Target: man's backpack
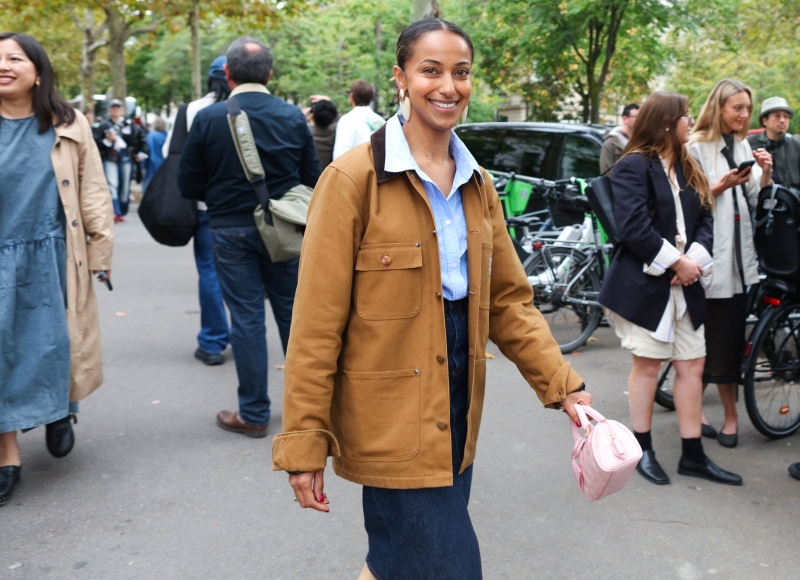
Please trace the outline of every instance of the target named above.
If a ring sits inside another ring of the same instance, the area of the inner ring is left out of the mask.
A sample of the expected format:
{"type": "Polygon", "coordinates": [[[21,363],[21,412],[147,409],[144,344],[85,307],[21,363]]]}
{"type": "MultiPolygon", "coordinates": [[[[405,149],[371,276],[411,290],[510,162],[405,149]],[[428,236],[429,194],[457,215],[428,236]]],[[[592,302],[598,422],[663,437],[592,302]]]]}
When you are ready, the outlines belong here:
{"type": "Polygon", "coordinates": [[[800,197],[788,188],[777,184],[761,188],[756,211],[755,244],[760,266],[764,273],[771,277],[793,282],[800,282],[800,197]]]}
{"type": "Polygon", "coordinates": [[[144,194],[138,210],[139,217],[150,234],[157,242],[169,246],[184,246],[191,240],[195,232],[197,220],[197,205],[195,201],[184,199],[181,195],[177,181],[179,164],[187,133],[187,105],[182,105],[178,111],[167,157],[155,173],[144,194]]]}
{"type": "Polygon", "coordinates": [[[277,262],[299,257],[303,239],[309,205],[313,191],[310,187],[301,184],[290,189],[279,199],[271,199],[264,178],[265,174],[252,133],[246,112],[242,111],[235,98],[231,97],[225,102],[228,112],[228,121],[234,143],[246,177],[253,187],[259,202],[254,212],[256,225],[272,261],[277,262]]]}

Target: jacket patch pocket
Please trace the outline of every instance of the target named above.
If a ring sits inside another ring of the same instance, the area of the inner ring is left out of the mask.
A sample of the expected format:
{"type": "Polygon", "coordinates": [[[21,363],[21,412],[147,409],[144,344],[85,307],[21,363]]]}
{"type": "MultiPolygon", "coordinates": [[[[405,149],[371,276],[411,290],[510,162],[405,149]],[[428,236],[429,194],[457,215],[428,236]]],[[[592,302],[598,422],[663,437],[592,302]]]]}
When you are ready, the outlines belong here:
{"type": "Polygon", "coordinates": [[[341,418],[342,448],[345,455],[354,461],[402,461],[411,459],[417,455],[419,449],[420,411],[420,371],[416,369],[384,372],[353,372],[347,371],[343,373],[341,405],[341,418]]]}
{"type": "Polygon", "coordinates": [[[366,320],[384,320],[410,318],[419,313],[421,301],[422,261],[422,250],[419,242],[408,242],[406,243],[376,244],[365,245],[359,250],[356,266],[356,304],[359,315],[366,320]]]}
{"type": "Polygon", "coordinates": [[[490,297],[492,257],[493,248],[493,244],[489,242],[483,242],[481,249],[481,276],[480,299],[479,304],[480,308],[486,309],[490,309],[490,297]]]}

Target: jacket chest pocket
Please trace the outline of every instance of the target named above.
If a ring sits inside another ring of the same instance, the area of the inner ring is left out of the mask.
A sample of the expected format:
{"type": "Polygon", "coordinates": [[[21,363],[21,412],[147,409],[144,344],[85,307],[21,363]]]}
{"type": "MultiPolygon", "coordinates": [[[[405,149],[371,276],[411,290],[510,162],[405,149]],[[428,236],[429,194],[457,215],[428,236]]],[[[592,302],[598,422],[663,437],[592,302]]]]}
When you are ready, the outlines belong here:
{"type": "Polygon", "coordinates": [[[481,248],[481,281],[479,307],[483,309],[490,309],[492,261],[493,244],[490,242],[483,242],[481,248]]]}
{"type": "Polygon", "coordinates": [[[419,313],[421,304],[422,260],[422,250],[419,242],[408,242],[406,243],[378,244],[363,245],[359,251],[356,266],[356,306],[360,317],[366,320],[384,320],[410,318],[419,313]]]}

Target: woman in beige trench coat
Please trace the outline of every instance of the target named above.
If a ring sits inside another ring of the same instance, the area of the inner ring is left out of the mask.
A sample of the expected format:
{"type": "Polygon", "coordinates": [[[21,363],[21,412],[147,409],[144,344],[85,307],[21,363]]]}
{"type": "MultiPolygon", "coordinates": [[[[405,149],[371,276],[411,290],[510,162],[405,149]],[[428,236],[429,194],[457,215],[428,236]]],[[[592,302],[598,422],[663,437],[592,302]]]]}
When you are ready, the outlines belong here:
{"type": "Polygon", "coordinates": [[[7,501],[22,469],[16,433],[45,424],[47,448],[56,457],[65,457],[75,444],[70,422],[78,403],[102,383],[101,354],[97,306],[91,279],[92,272],[110,275],[113,239],[113,211],[99,156],[87,120],[56,94],[51,64],[39,42],[25,35],[0,33],[0,506],[7,501]]]}

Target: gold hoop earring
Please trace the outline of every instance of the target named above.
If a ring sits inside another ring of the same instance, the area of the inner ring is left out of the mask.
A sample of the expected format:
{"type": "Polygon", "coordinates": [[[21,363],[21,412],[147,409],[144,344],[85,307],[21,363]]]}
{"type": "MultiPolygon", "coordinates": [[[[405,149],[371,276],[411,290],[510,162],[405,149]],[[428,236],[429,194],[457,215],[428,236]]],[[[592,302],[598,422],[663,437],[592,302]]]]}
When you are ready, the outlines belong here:
{"type": "Polygon", "coordinates": [[[410,98],[408,94],[404,89],[399,89],[399,103],[402,114],[406,122],[410,119],[411,113],[411,103],[410,98]]]}
{"type": "Polygon", "coordinates": [[[41,82],[40,84],[40,80],[36,80],[35,84],[37,87],[40,86],[41,82]]]}

